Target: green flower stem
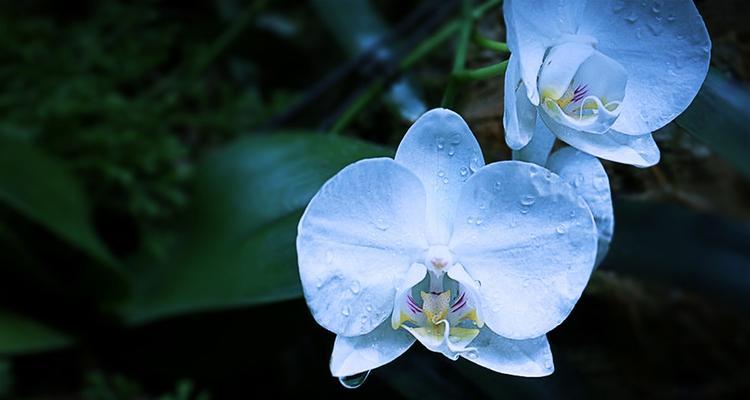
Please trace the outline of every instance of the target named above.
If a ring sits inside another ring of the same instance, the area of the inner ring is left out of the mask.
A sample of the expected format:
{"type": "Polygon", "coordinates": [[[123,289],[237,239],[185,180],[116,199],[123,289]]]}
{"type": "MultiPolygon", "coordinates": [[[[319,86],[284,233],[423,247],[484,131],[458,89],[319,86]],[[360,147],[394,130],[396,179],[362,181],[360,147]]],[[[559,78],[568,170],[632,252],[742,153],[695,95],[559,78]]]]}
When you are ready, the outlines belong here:
{"type": "MultiPolygon", "coordinates": [[[[455,52],[452,75],[456,74],[463,70],[465,65],[472,28],[474,20],[471,11],[471,0],[462,0],[462,15],[461,26],[455,52]]],[[[442,98],[441,107],[448,108],[452,106],[458,83],[456,79],[451,78],[442,98]]]]}
{"type": "Polygon", "coordinates": [[[476,44],[487,49],[502,53],[510,53],[507,43],[497,41],[486,38],[475,32],[472,38],[475,44],[476,44]]]}
{"type": "Polygon", "coordinates": [[[463,70],[453,74],[454,79],[460,82],[483,80],[500,76],[504,74],[507,68],[508,60],[488,66],[475,69],[463,70]]]}
{"type": "MultiPolygon", "coordinates": [[[[445,42],[455,35],[463,26],[463,20],[455,20],[446,24],[439,30],[426,39],[401,60],[398,65],[398,72],[403,72],[409,69],[428,55],[437,49],[445,42]]],[[[387,79],[384,77],[374,81],[365,91],[360,94],[338,118],[330,130],[330,133],[337,134],[343,131],[352,121],[369,103],[383,92],[387,87],[387,79]]],[[[473,9],[470,14],[472,21],[480,18],[490,10],[500,5],[503,0],[490,0],[485,3],[473,9]]]]}

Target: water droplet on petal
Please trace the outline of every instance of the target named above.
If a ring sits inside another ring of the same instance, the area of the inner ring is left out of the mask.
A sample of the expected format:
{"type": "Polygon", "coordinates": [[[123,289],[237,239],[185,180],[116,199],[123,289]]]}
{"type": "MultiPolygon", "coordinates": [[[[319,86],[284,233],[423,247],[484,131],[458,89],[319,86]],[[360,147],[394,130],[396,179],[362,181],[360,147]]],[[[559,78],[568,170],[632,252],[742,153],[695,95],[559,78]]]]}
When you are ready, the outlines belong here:
{"type": "Polygon", "coordinates": [[[557,226],[556,231],[557,233],[561,235],[566,233],[566,229],[564,225],[561,224],[557,226]]]}
{"type": "Polygon", "coordinates": [[[346,388],[351,389],[355,389],[361,386],[365,381],[369,375],[370,371],[369,370],[364,372],[353,375],[342,377],[339,378],[339,382],[346,388]]]}
{"type": "Polygon", "coordinates": [[[607,181],[606,178],[602,177],[598,177],[594,179],[594,187],[598,190],[603,190],[605,189],[607,185],[607,181]]]}
{"type": "Polygon", "coordinates": [[[382,218],[377,218],[374,223],[374,224],[378,230],[385,231],[390,227],[388,223],[382,218]]]}
{"type": "Polygon", "coordinates": [[[480,225],[484,222],[483,221],[481,218],[477,218],[475,223],[477,224],[475,225],[480,225]]]}
{"type": "Polygon", "coordinates": [[[456,145],[461,143],[462,139],[460,134],[455,134],[451,136],[450,141],[451,144],[456,145]]]}
{"type": "Polygon", "coordinates": [[[353,281],[350,287],[350,291],[354,294],[358,294],[360,291],[360,285],[359,281],[355,280],[356,281],[353,281]]]}
{"type": "Polygon", "coordinates": [[[449,181],[447,177],[444,177],[442,180],[442,181],[444,184],[448,184],[449,181]]]}
{"type": "Polygon", "coordinates": [[[443,137],[437,137],[436,140],[436,145],[438,149],[439,150],[440,150],[444,149],[444,145],[445,141],[443,137]]]}
{"type": "Polygon", "coordinates": [[[657,13],[659,13],[662,7],[662,1],[658,0],[655,0],[653,3],[652,8],[652,12],[657,13]]]}
{"type": "Polygon", "coordinates": [[[341,312],[342,314],[343,315],[348,317],[350,314],[350,310],[348,306],[344,306],[341,312]]]}
{"type": "Polygon", "coordinates": [[[365,309],[366,309],[367,312],[372,312],[373,308],[372,305],[368,304],[367,304],[365,309]]]}
{"type": "Polygon", "coordinates": [[[469,164],[469,168],[472,172],[476,172],[479,168],[481,168],[480,162],[478,156],[477,158],[476,156],[472,158],[469,164]]]}
{"type": "Polygon", "coordinates": [[[502,183],[498,181],[498,182],[495,183],[494,187],[496,191],[500,191],[502,188],[502,183]]]}
{"type": "Polygon", "coordinates": [[[638,15],[634,12],[636,11],[632,11],[629,15],[625,17],[625,20],[630,23],[632,24],[635,23],[638,19],[638,15]]]}
{"type": "Polygon", "coordinates": [[[471,351],[467,353],[467,357],[474,360],[478,358],[476,351],[471,351]]]}
{"type": "Polygon", "coordinates": [[[459,172],[462,177],[466,177],[468,175],[469,171],[467,167],[461,167],[459,171],[459,172]]]}
{"type": "Polygon", "coordinates": [[[552,361],[550,359],[546,359],[548,360],[545,360],[544,365],[545,369],[551,369],[553,366],[552,361]]]}
{"type": "Polygon", "coordinates": [[[534,204],[536,200],[534,196],[530,194],[526,194],[528,195],[524,195],[521,200],[521,205],[526,206],[530,206],[534,204]]]}
{"type": "Polygon", "coordinates": [[[450,148],[447,153],[451,157],[455,155],[455,148],[450,148]]]}
{"type": "Polygon", "coordinates": [[[439,177],[443,177],[445,176],[445,172],[441,170],[439,172],[438,170],[437,176],[439,177]]]}
{"type": "Polygon", "coordinates": [[[467,223],[469,224],[473,224],[474,222],[473,218],[472,217],[468,217],[467,219],[467,223]]]}
{"type": "Polygon", "coordinates": [[[522,215],[523,214],[528,214],[529,211],[529,207],[523,206],[525,207],[522,207],[520,211],[522,215]]]}
{"type": "Polygon", "coordinates": [[[676,18],[674,14],[669,14],[667,17],[667,21],[669,22],[673,22],[677,19],[676,18]]]}
{"type": "Polygon", "coordinates": [[[577,174],[573,182],[573,186],[577,188],[583,183],[585,179],[583,175],[579,173],[580,174],[577,174]]]}

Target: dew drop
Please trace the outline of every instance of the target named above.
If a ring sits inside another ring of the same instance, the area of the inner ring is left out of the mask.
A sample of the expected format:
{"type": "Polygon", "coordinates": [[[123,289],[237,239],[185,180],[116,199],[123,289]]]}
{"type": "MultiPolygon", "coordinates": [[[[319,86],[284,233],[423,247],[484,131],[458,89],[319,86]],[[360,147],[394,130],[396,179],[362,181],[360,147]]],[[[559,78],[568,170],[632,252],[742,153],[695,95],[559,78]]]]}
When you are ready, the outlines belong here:
{"type": "Polygon", "coordinates": [[[386,231],[390,227],[388,223],[383,220],[383,218],[377,218],[374,223],[375,227],[378,229],[382,231],[386,231]]]}
{"type": "Polygon", "coordinates": [[[454,145],[457,145],[461,143],[462,139],[460,134],[453,134],[450,139],[450,143],[454,145]]]}
{"type": "Polygon", "coordinates": [[[474,222],[473,218],[472,217],[468,217],[467,220],[467,224],[473,224],[474,222]]]}
{"type": "Polygon", "coordinates": [[[449,181],[447,177],[444,177],[442,180],[442,181],[444,184],[448,184],[449,181]]]}
{"type": "Polygon", "coordinates": [[[373,308],[372,305],[368,304],[367,304],[365,309],[366,309],[367,312],[372,312],[373,308]]]}
{"type": "Polygon", "coordinates": [[[536,200],[534,196],[530,194],[526,194],[528,195],[524,195],[521,200],[521,205],[526,206],[530,206],[534,204],[536,200]]]}
{"type": "Polygon", "coordinates": [[[655,0],[652,5],[652,12],[657,13],[659,13],[662,7],[662,2],[658,0],[655,0]]]}
{"type": "Polygon", "coordinates": [[[355,280],[356,281],[353,281],[350,287],[350,291],[354,294],[358,294],[360,291],[360,285],[359,281],[355,280]]]}
{"type": "Polygon", "coordinates": [[[566,233],[566,229],[564,225],[561,224],[557,226],[556,231],[557,233],[561,235],[566,233]]]}
{"type": "Polygon", "coordinates": [[[669,22],[673,22],[677,19],[676,18],[674,14],[669,14],[667,17],[667,21],[669,22]]]}
{"type": "Polygon", "coordinates": [[[461,167],[459,171],[459,172],[462,177],[466,177],[467,176],[469,172],[467,167],[461,167]]]}
{"type": "Polygon", "coordinates": [[[439,172],[438,170],[438,174],[437,172],[438,177],[443,177],[445,176],[445,172],[441,170],[439,172]]]}
{"type": "Polygon", "coordinates": [[[361,386],[365,381],[371,372],[369,370],[358,374],[342,377],[339,378],[339,382],[347,389],[355,389],[361,386]]]}
{"type": "Polygon", "coordinates": [[[453,343],[459,342],[460,338],[456,336],[449,336],[449,341],[453,343]]]}
{"type": "Polygon", "coordinates": [[[467,353],[467,357],[471,359],[477,359],[478,357],[476,351],[471,351],[467,353]]]}
{"type": "Polygon", "coordinates": [[[496,191],[500,191],[502,188],[502,183],[498,181],[498,182],[495,183],[494,187],[496,191]]]}
{"type": "Polygon", "coordinates": [[[638,16],[634,11],[629,14],[629,15],[625,17],[625,20],[630,23],[633,24],[638,21],[638,16]]]}
{"type": "Polygon", "coordinates": [[[582,185],[585,179],[583,175],[581,174],[577,174],[573,182],[573,186],[577,188],[581,185],[582,185]]]}
{"type": "Polygon", "coordinates": [[[477,226],[482,224],[483,222],[484,221],[480,218],[477,218],[475,222],[477,226]]]}
{"type": "Polygon", "coordinates": [[[576,212],[575,211],[571,211],[569,215],[571,217],[569,218],[574,218],[576,216],[576,212]]]}
{"type": "Polygon", "coordinates": [[[341,312],[342,314],[343,315],[348,317],[350,314],[350,310],[348,306],[344,306],[344,307],[341,312]]]}
{"type": "Polygon", "coordinates": [[[437,137],[436,140],[436,145],[438,149],[439,150],[445,149],[444,148],[445,144],[444,144],[445,142],[443,137],[437,137]]]}
{"type": "Polygon", "coordinates": [[[547,359],[544,363],[544,367],[549,370],[550,369],[553,367],[552,362],[551,360],[547,359]]]}
{"type": "Polygon", "coordinates": [[[526,206],[522,207],[520,211],[522,215],[523,214],[528,214],[529,210],[529,207],[524,207],[526,206]]]}
{"type": "Polygon", "coordinates": [[[602,177],[598,177],[594,179],[594,187],[598,190],[603,190],[606,188],[607,184],[606,178],[602,177]]]}
{"type": "Polygon", "coordinates": [[[333,260],[333,253],[329,250],[325,252],[325,260],[326,264],[331,264],[333,260]]]}
{"type": "Polygon", "coordinates": [[[480,167],[481,169],[481,165],[478,156],[477,158],[476,156],[472,158],[469,164],[469,168],[472,172],[476,172],[480,167]]]}
{"type": "Polygon", "coordinates": [[[455,150],[454,148],[450,148],[447,153],[451,157],[455,155],[455,150]]]}

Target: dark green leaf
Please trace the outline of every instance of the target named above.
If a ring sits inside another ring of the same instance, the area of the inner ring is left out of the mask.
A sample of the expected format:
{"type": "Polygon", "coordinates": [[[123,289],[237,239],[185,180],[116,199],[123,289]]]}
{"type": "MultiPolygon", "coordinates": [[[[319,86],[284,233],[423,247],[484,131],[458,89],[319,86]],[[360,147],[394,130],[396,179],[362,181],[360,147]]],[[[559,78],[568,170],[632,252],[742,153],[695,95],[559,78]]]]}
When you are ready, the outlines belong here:
{"type": "Polygon", "coordinates": [[[34,221],[106,265],[113,266],[114,262],[109,252],[96,235],[91,222],[88,202],[74,178],[68,173],[60,162],[49,157],[29,144],[19,141],[0,138],[0,201],[30,219],[34,221]]]}
{"type": "Polygon", "coordinates": [[[0,350],[0,354],[5,355],[12,355],[52,350],[67,346],[73,341],[66,335],[38,322],[4,310],[0,310],[0,350]]]}
{"type": "Polygon", "coordinates": [[[750,90],[745,84],[726,77],[716,70],[711,70],[699,93],[687,110],[675,120],[678,124],[707,145],[718,154],[735,165],[745,176],[750,176],[750,116],[746,109],[750,103],[750,90]]]}
{"type": "Polygon", "coordinates": [[[136,323],[167,315],[272,302],[301,296],[296,260],[295,243],[297,225],[303,209],[324,182],[349,163],[364,158],[385,155],[389,152],[381,147],[350,138],[315,134],[277,134],[246,139],[217,152],[207,159],[198,170],[194,205],[185,219],[189,226],[184,237],[179,238],[166,256],[134,259],[136,294],[124,310],[125,318],[136,323]]]}

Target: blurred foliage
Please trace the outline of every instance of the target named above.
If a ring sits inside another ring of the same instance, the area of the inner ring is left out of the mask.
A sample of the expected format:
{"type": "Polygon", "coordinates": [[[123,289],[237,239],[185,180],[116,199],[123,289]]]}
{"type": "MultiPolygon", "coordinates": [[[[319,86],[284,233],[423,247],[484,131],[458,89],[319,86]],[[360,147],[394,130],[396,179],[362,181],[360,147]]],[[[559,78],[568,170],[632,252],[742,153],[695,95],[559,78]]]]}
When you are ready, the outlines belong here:
{"type": "MultiPolygon", "coordinates": [[[[280,398],[312,394],[331,399],[351,396],[326,370],[334,336],[314,323],[301,297],[294,244],[299,216],[322,183],[345,165],[364,157],[390,156],[408,126],[408,112],[386,93],[361,100],[368,88],[404,79],[397,68],[414,47],[454,21],[456,2],[361,1],[347,10],[336,1],[288,2],[219,0],[212,2],[109,1],[61,3],[41,0],[0,6],[0,310],[0,398],[168,399],[172,400],[257,397],[261,385],[280,398]],[[320,132],[358,100],[364,104],[343,136],[320,132]],[[373,40],[372,49],[339,36],[373,40]]],[[[747,2],[697,2],[714,38],[714,70],[686,114],[657,133],[663,161],[657,167],[644,170],[605,162],[614,191],[617,227],[611,251],[570,318],[550,335],[558,371],[550,378],[528,379],[499,375],[464,361],[453,363],[418,346],[394,362],[373,372],[357,395],[375,398],[734,398],[748,394],[750,254],[750,186],[746,153],[750,152],[745,107],[748,97],[747,2]]],[[[467,119],[490,161],[510,158],[502,138],[502,79],[462,85],[456,93],[456,108],[467,119]]],[[[450,70],[453,47],[448,40],[407,69],[411,94],[429,105],[438,105],[450,70]]],[[[489,1],[489,12],[475,24],[482,37],[504,38],[498,2],[489,1]]],[[[498,54],[470,43],[466,67],[474,68],[497,63],[498,54]]]]}

